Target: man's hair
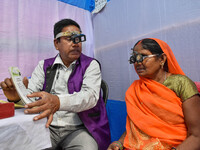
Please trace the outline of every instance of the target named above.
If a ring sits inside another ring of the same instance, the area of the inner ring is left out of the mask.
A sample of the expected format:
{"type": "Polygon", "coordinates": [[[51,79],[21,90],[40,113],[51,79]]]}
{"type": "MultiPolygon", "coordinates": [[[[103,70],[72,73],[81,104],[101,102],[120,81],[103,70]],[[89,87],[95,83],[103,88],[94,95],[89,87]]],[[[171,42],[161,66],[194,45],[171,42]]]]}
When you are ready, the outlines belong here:
{"type": "Polygon", "coordinates": [[[61,20],[56,23],[55,22],[54,29],[54,39],[58,33],[62,32],[62,29],[67,26],[73,25],[79,28],[81,32],[81,29],[78,23],[71,19],[63,19],[61,20]]]}

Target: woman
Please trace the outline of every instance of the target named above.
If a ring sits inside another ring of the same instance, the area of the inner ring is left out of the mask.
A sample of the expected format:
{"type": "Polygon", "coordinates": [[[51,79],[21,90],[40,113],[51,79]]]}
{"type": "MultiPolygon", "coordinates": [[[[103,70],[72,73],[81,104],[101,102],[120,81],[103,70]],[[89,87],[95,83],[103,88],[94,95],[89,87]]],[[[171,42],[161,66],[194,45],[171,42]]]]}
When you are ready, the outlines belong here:
{"type": "Polygon", "coordinates": [[[200,99],[198,91],[194,83],[187,77],[184,74],[177,62],[169,46],[163,41],[153,38],[149,38],[138,41],[133,48],[133,53],[129,61],[134,64],[135,69],[140,78],[139,80],[134,81],[127,91],[125,100],[127,108],[127,116],[126,131],[119,140],[110,144],[107,150],[117,150],[121,149],[132,150],[168,150],[172,149],[183,150],[200,150],[200,99]]]}

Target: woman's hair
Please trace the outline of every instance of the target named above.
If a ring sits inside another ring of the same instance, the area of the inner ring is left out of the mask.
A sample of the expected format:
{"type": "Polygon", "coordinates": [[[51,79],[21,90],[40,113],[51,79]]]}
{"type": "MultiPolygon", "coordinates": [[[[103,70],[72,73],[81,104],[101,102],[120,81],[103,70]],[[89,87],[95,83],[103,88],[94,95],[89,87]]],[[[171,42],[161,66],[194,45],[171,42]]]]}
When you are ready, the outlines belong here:
{"type": "Polygon", "coordinates": [[[134,47],[139,43],[141,43],[143,48],[146,49],[147,49],[153,54],[162,54],[163,52],[161,48],[157,42],[155,40],[146,38],[146,39],[139,40],[134,46],[134,47]]]}
{"type": "MultiPolygon", "coordinates": [[[[134,49],[135,47],[138,43],[142,43],[141,44],[143,48],[148,50],[153,54],[159,54],[158,58],[163,52],[160,46],[156,41],[152,39],[147,38],[145,39],[140,40],[134,45],[134,49]]],[[[167,59],[164,65],[164,70],[168,72],[168,70],[167,59]]]]}

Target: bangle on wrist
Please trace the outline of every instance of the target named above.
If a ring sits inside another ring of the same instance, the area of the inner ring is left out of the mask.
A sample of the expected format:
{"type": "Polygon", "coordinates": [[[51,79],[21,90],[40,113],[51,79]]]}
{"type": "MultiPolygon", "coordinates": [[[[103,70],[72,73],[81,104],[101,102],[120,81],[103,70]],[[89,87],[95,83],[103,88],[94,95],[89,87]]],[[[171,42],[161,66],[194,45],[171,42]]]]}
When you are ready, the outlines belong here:
{"type": "Polygon", "coordinates": [[[171,150],[176,150],[176,148],[174,147],[172,147],[171,150]]]}
{"type": "Polygon", "coordinates": [[[114,142],[115,146],[119,147],[120,150],[123,150],[123,146],[121,142],[120,141],[116,141],[114,142]]]}
{"type": "Polygon", "coordinates": [[[12,102],[16,103],[20,101],[22,99],[20,99],[16,101],[12,101],[8,99],[7,100],[8,102],[12,102]]]}

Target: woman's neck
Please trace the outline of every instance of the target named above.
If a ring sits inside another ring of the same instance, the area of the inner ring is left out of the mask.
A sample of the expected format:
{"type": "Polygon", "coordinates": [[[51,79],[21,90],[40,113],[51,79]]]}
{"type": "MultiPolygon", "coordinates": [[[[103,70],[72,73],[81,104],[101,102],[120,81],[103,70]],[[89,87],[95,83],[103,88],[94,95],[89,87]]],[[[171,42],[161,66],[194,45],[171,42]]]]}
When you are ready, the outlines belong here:
{"type": "Polygon", "coordinates": [[[155,78],[152,79],[162,84],[167,78],[169,75],[170,77],[170,73],[167,72],[163,70],[159,72],[155,78]]]}

